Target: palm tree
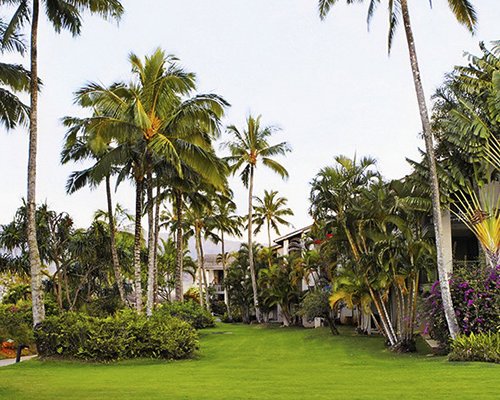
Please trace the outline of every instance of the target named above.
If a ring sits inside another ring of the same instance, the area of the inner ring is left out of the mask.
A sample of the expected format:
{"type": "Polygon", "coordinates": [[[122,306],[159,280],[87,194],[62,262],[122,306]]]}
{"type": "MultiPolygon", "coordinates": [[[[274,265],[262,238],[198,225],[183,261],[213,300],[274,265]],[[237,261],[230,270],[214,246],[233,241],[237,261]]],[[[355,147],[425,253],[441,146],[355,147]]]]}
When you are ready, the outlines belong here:
{"type": "MultiPolygon", "coordinates": [[[[240,231],[242,227],[242,218],[234,213],[236,212],[236,204],[230,199],[233,197],[231,189],[226,189],[227,195],[216,195],[213,201],[213,222],[220,235],[221,251],[220,256],[217,257],[217,262],[222,264],[224,280],[226,278],[227,266],[229,255],[225,250],[225,234],[237,237],[241,236],[240,231]]],[[[228,311],[228,318],[231,319],[231,312],[228,292],[226,287],[224,284],[224,300],[228,311]]]]}
{"type": "Polygon", "coordinates": [[[4,40],[9,40],[11,36],[27,23],[30,23],[30,88],[29,141],[27,192],[28,218],[27,230],[31,275],[33,322],[34,326],[43,321],[45,314],[43,299],[40,255],[37,243],[36,230],[36,167],[38,132],[37,126],[38,118],[38,32],[40,8],[41,3],[45,6],[45,14],[57,33],[63,30],[69,30],[75,37],[81,33],[82,13],[87,12],[98,15],[106,19],[119,19],[123,12],[123,7],[119,0],[71,0],[67,1],[31,0],[0,0],[0,5],[17,6],[14,14],[5,31],[4,40]]]}
{"type": "MultiPolygon", "coordinates": [[[[61,163],[65,164],[71,161],[76,162],[82,161],[90,159],[95,161],[94,165],[81,171],[73,171],[67,181],[66,189],[67,193],[71,194],[87,185],[92,189],[98,186],[103,181],[95,178],[96,170],[99,166],[99,161],[105,153],[113,149],[107,144],[103,144],[99,138],[93,138],[85,133],[85,125],[81,125],[78,119],[72,118],[64,118],[64,124],[69,127],[61,155],[61,163]]],[[[110,244],[115,281],[122,302],[126,302],[125,292],[116,243],[116,226],[113,207],[111,189],[111,176],[114,171],[109,165],[110,170],[103,173],[105,183],[107,203],[107,217],[109,225],[110,235],[110,244]]]]}
{"type": "MultiPolygon", "coordinates": [[[[393,38],[400,16],[402,18],[405,31],[415,89],[417,98],[428,160],[428,166],[430,173],[430,180],[433,215],[437,253],[437,265],[445,313],[450,333],[453,339],[460,333],[453,307],[449,284],[449,275],[444,262],[443,239],[443,229],[441,209],[439,184],[434,151],[433,136],[426,103],[417,56],[414,36],[411,24],[408,6],[408,0],[388,0],[389,22],[388,47],[390,53],[393,38]]],[[[458,21],[473,33],[477,24],[476,12],[469,0],[448,0],[450,8],[458,21]]],[[[323,20],[337,0],[319,0],[319,10],[320,16],[323,20]]],[[[380,0],[369,0],[368,23],[369,23],[380,0]]],[[[347,1],[348,5],[354,1],[347,1]]]]}
{"type": "Polygon", "coordinates": [[[293,211],[290,208],[286,207],[288,200],[284,197],[277,197],[279,192],[272,190],[270,191],[264,190],[264,198],[254,197],[257,203],[255,207],[254,222],[255,225],[254,234],[257,234],[265,223],[267,229],[269,249],[272,247],[271,236],[271,229],[278,235],[280,234],[279,225],[290,226],[292,225],[284,219],[284,217],[293,215],[293,211]]]}
{"type": "MultiPolygon", "coordinates": [[[[27,123],[29,114],[29,108],[13,93],[18,92],[28,92],[30,83],[30,73],[20,65],[4,63],[0,63],[0,84],[4,86],[0,90],[0,123],[7,129],[13,129],[19,124],[23,125],[27,123]]],[[[25,50],[25,45],[21,38],[17,33],[10,36],[6,36],[7,25],[0,19],[0,50],[2,53],[10,51],[14,51],[23,54],[25,50]]]]}
{"type": "Polygon", "coordinates": [[[155,246],[153,176],[157,163],[166,161],[178,176],[183,178],[184,166],[188,167],[205,179],[221,186],[225,183],[225,175],[221,173],[218,160],[213,151],[212,140],[220,134],[220,121],[227,103],[219,96],[211,94],[200,94],[192,97],[188,97],[195,90],[195,74],[185,72],[177,63],[177,59],[158,48],[151,56],[145,58],[144,62],[134,54],[129,55],[134,80],[128,84],[118,82],[107,88],[92,82],[77,92],[77,99],[82,106],[96,108],[102,114],[86,119],[87,129],[96,132],[103,132],[118,143],[115,149],[104,156],[100,164],[119,164],[123,165],[120,177],[132,176],[136,187],[136,214],[135,233],[136,241],[134,262],[136,301],[136,309],[142,312],[142,296],[140,250],[141,222],[144,190],[146,194],[146,213],[148,217],[148,283],[146,312],[150,316],[154,306],[155,246]]]}
{"type": "Polygon", "coordinates": [[[291,150],[289,146],[285,141],[274,145],[270,145],[268,140],[272,134],[276,132],[276,128],[271,126],[261,127],[261,117],[254,118],[250,115],[247,119],[247,124],[245,129],[241,133],[236,126],[232,125],[227,128],[228,132],[235,138],[231,141],[222,144],[230,151],[231,155],[226,158],[232,170],[233,174],[240,170],[242,170],[240,175],[244,185],[248,188],[248,234],[249,264],[252,281],[253,297],[257,320],[260,322],[261,318],[259,308],[256,276],[255,272],[253,250],[253,231],[252,227],[253,219],[253,190],[255,170],[259,162],[279,175],[284,179],[288,178],[288,172],[282,165],[273,159],[274,156],[280,155],[284,155],[291,150]]]}

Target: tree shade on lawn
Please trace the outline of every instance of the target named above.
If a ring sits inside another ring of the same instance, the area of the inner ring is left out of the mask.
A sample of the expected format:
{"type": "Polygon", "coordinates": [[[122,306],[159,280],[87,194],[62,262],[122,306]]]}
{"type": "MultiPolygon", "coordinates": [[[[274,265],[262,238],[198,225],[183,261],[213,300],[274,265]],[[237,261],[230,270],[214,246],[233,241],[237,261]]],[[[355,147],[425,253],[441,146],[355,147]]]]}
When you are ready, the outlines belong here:
{"type": "Polygon", "coordinates": [[[194,359],[180,362],[132,361],[109,365],[46,361],[30,361],[0,369],[0,398],[21,400],[88,399],[126,400],[131,399],[288,399],[403,399],[407,400],[427,398],[436,399],[494,399],[498,397],[500,366],[483,363],[450,363],[443,357],[429,357],[424,354],[414,355],[397,355],[386,350],[380,337],[353,336],[349,328],[341,329],[341,336],[332,336],[327,328],[313,330],[299,329],[268,329],[258,326],[236,325],[224,325],[202,331],[200,355],[194,359]]]}

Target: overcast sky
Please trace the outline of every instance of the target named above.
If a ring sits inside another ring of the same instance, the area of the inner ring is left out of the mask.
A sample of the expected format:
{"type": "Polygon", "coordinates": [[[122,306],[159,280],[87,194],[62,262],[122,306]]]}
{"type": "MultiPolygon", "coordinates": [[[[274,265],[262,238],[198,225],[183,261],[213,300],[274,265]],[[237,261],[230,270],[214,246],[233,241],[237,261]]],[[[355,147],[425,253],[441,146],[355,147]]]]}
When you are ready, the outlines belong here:
{"type": "MultiPolygon", "coordinates": [[[[105,208],[105,189],[85,190],[67,197],[64,188],[68,173],[83,166],[60,166],[59,155],[65,131],[60,122],[62,116],[84,114],[72,104],[73,92],[88,81],[96,81],[106,84],[131,77],[127,57],[131,51],[142,56],[160,47],[180,58],[182,66],[198,75],[199,91],[221,94],[232,105],[224,122],[242,127],[248,114],[262,114],[264,124],[278,125],[281,129],[275,141],[289,141],[294,151],[282,161],[290,173],[290,179],[284,182],[261,167],[256,172],[256,196],[266,189],[275,189],[288,198],[295,215],[291,220],[297,229],[310,222],[307,212],[310,181],[320,168],[331,163],[335,155],[372,155],[378,160],[379,169],[387,178],[398,178],[410,171],[404,157],[416,158],[423,143],[419,137],[420,125],[403,29],[397,32],[391,56],[387,56],[387,15],[385,5],[380,6],[368,33],[366,23],[366,5],[338,3],[324,22],[319,21],[316,0],[123,0],[126,12],[119,25],[104,22],[95,17],[86,18],[82,36],[76,39],[65,33],[57,36],[43,19],[39,42],[39,67],[44,86],[40,99],[38,177],[38,201],[47,201],[51,208],[71,213],[77,226],[87,226],[97,208],[105,208]]],[[[478,33],[473,37],[454,20],[445,0],[434,0],[432,10],[426,0],[411,1],[412,19],[425,90],[428,99],[454,65],[466,63],[463,52],[479,53],[478,42],[499,40],[500,3],[496,0],[475,0],[479,21],[478,33]]],[[[0,224],[10,221],[25,194],[27,155],[27,134],[23,131],[10,133],[0,132],[0,224]]],[[[232,185],[240,213],[246,212],[246,190],[238,179],[233,179],[232,185]]],[[[123,185],[114,197],[122,205],[133,211],[134,195],[130,187],[123,185]]]]}

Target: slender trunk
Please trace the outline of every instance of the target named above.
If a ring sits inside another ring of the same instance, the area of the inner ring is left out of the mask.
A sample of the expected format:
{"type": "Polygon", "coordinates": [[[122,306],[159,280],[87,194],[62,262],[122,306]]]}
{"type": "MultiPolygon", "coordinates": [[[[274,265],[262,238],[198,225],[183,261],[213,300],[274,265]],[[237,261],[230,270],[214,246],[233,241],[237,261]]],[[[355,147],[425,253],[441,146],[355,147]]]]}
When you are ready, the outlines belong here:
{"type": "Polygon", "coordinates": [[[267,227],[268,237],[269,249],[269,253],[271,250],[272,245],[271,240],[271,234],[270,221],[271,220],[267,219],[267,227]]]}
{"type": "Polygon", "coordinates": [[[157,186],[155,209],[155,223],[154,221],[155,228],[154,251],[154,305],[158,304],[158,249],[160,229],[160,209],[161,205],[160,194],[161,190],[159,182],[157,186]]]}
{"type": "Polygon", "coordinates": [[[226,262],[225,249],[224,236],[224,232],[225,231],[221,230],[221,244],[222,260],[223,274],[224,294],[224,298],[227,310],[227,315],[229,320],[231,321],[232,319],[229,301],[228,292],[225,282],[226,280],[226,262]]]}
{"type": "Polygon", "coordinates": [[[437,256],[437,267],[438,271],[444,310],[450,334],[454,340],[459,334],[459,328],[452,301],[449,284],[449,277],[444,263],[443,244],[443,229],[441,211],[439,185],[433,143],[433,138],[421,78],[417,57],[414,38],[411,26],[407,0],[401,0],[400,3],[409,52],[412,72],[417,97],[426,149],[430,175],[430,181],[432,192],[433,218],[435,233],[437,256]]]}
{"type": "Polygon", "coordinates": [[[141,225],[142,209],[143,179],[136,179],[136,205],[135,216],[134,251],[134,271],[135,291],[136,309],[138,313],[142,312],[143,305],[142,302],[142,289],[141,256],[141,239],[142,229],[141,225]]]}
{"type": "Polygon", "coordinates": [[[43,298],[42,268],[37,239],[36,224],[36,177],[37,167],[36,163],[37,153],[37,123],[38,101],[38,83],[37,48],[39,9],[39,0],[33,0],[33,5],[31,25],[31,70],[30,93],[30,113],[29,136],[29,145],[27,191],[27,236],[29,255],[31,282],[33,325],[36,326],[45,319],[45,310],[43,298]]]}
{"type": "Polygon", "coordinates": [[[203,243],[201,239],[201,229],[198,233],[200,236],[200,250],[201,264],[204,283],[205,289],[205,298],[206,306],[207,310],[210,310],[210,305],[209,288],[207,280],[206,271],[205,272],[204,256],[203,243]]]}
{"type": "Polygon", "coordinates": [[[125,303],[126,299],[122,276],[121,271],[116,244],[116,229],[114,217],[114,212],[112,203],[110,177],[108,174],[105,179],[107,200],[108,216],[110,236],[110,242],[112,259],[112,263],[114,272],[115,280],[119,293],[121,301],[125,303]]]}
{"type": "Polygon", "coordinates": [[[176,301],[183,301],[183,241],[182,218],[182,192],[176,190],[175,197],[175,204],[177,221],[176,244],[176,260],[175,283],[175,297],[176,301]]]}
{"type": "Polygon", "coordinates": [[[155,248],[155,238],[154,215],[153,185],[152,172],[148,170],[146,183],[147,191],[147,203],[148,233],[148,259],[147,290],[146,316],[152,316],[154,305],[154,293],[155,271],[154,258],[155,248]]]}
{"type": "Polygon", "coordinates": [[[253,208],[253,188],[254,172],[254,168],[251,164],[250,170],[248,208],[248,242],[249,264],[250,271],[252,283],[253,299],[256,315],[257,320],[260,324],[261,318],[258,300],[258,295],[256,277],[253,254],[253,234],[252,230],[253,208]]]}
{"type": "Polygon", "coordinates": [[[203,298],[203,276],[204,274],[202,262],[201,247],[200,241],[197,229],[197,227],[195,227],[195,241],[197,256],[198,271],[199,287],[199,302],[202,307],[204,303],[203,298]]]}

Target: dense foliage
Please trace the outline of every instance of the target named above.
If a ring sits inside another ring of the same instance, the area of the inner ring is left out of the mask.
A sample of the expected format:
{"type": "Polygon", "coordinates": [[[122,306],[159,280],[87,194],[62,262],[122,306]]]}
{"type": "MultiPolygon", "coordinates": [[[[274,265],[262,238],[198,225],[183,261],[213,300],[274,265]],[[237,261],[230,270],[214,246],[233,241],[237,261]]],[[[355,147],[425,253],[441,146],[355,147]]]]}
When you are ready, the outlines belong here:
{"type": "Polygon", "coordinates": [[[160,315],[155,315],[149,319],[132,311],[124,311],[112,317],[102,318],[91,317],[84,314],[71,312],[56,316],[49,317],[35,330],[35,337],[39,355],[43,357],[53,357],[72,358],[95,361],[112,361],[122,359],[145,358],[180,359],[191,357],[198,346],[198,338],[194,329],[186,322],[174,317],[166,318],[160,315]]]}
{"type": "MultiPolygon", "coordinates": [[[[494,269],[478,267],[474,268],[467,268],[456,269],[450,282],[455,310],[462,334],[467,335],[500,331],[500,265],[494,269]]],[[[425,332],[445,346],[447,345],[449,338],[444,317],[439,286],[436,281],[431,288],[429,293],[424,298],[422,308],[421,318],[425,325],[425,332]]]]}
{"type": "Polygon", "coordinates": [[[164,318],[175,317],[188,323],[196,329],[201,329],[215,326],[215,320],[211,313],[194,301],[187,300],[189,301],[180,302],[162,303],[157,309],[154,314],[155,318],[164,318]]]}
{"type": "Polygon", "coordinates": [[[472,333],[469,336],[463,335],[454,340],[451,346],[451,352],[449,355],[449,361],[479,361],[500,363],[500,331],[476,334],[472,333]]]}

